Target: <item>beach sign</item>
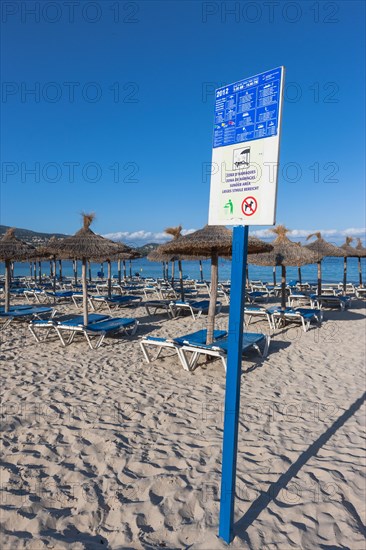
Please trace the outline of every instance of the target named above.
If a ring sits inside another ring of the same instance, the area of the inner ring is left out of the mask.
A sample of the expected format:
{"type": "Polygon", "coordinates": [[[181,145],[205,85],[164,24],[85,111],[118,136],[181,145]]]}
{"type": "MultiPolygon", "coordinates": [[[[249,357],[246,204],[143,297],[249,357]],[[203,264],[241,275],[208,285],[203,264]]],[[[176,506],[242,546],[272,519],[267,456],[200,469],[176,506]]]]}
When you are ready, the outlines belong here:
{"type": "Polygon", "coordinates": [[[275,219],[279,148],[283,94],[284,66],[274,69],[217,89],[215,95],[214,131],[211,170],[209,225],[274,225],[275,219]]]}
{"type": "Polygon", "coordinates": [[[281,115],[283,98],[284,67],[280,67],[217,89],[215,103],[214,140],[213,146],[209,214],[209,225],[233,225],[230,307],[229,314],[227,371],[226,376],[220,503],[219,536],[229,544],[234,535],[234,514],[239,417],[240,413],[240,395],[243,340],[244,312],[249,225],[273,225],[275,221],[281,115]]]}

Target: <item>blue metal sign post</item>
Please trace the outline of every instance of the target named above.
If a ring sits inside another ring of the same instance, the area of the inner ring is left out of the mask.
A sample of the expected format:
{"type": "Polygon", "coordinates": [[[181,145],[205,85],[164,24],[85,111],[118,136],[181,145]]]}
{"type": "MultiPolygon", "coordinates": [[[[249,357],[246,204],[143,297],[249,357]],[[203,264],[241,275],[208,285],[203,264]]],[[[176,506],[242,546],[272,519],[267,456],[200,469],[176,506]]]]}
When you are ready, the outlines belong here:
{"type": "Polygon", "coordinates": [[[244,311],[246,266],[247,262],[248,238],[248,226],[236,226],[233,230],[230,309],[229,318],[229,338],[226,383],[222,467],[219,536],[229,544],[233,537],[233,527],[235,492],[238,432],[240,405],[240,390],[244,311]]]}

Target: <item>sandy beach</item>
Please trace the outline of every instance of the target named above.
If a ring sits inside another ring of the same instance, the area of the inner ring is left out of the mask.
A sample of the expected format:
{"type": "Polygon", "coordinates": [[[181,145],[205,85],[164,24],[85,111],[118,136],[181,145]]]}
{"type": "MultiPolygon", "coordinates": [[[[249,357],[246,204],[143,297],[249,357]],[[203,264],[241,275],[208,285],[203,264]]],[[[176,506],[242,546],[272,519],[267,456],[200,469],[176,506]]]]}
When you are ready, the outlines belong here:
{"type": "MultiPolygon", "coordinates": [[[[174,355],[146,365],[138,342],[141,335],[175,336],[205,327],[206,317],[197,320],[187,317],[169,320],[164,315],[147,316],[144,308],[122,310],[122,316],[135,316],[140,322],[138,333],[132,338],[109,338],[99,350],[91,351],[83,338],[64,349],[55,338],[38,345],[23,322],[1,333],[2,416],[1,503],[2,549],[144,549],[155,548],[213,550],[227,547],[217,536],[218,524],[225,375],[220,360],[202,363],[192,374],[184,371],[174,355]]],[[[234,549],[336,549],[364,550],[365,541],[365,376],[365,302],[354,300],[349,311],[325,310],[324,326],[304,332],[293,325],[275,331],[266,360],[251,352],[243,364],[235,530],[234,549]]],[[[217,318],[217,328],[227,328],[228,310],[226,306],[217,318]]],[[[258,321],[249,325],[252,332],[268,332],[268,325],[258,321]]]]}

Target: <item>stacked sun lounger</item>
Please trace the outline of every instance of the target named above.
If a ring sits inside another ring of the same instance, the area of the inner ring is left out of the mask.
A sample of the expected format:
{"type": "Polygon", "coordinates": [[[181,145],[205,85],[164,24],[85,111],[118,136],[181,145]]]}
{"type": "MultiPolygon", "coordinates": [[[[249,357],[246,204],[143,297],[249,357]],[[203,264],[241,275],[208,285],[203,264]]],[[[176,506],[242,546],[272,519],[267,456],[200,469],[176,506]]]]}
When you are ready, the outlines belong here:
{"type": "Polygon", "coordinates": [[[76,335],[80,334],[84,335],[91,349],[99,348],[102,344],[106,336],[114,335],[120,333],[127,335],[134,335],[138,326],[138,321],[133,318],[115,318],[108,315],[94,314],[90,314],[87,325],[83,325],[83,316],[79,315],[66,315],[46,320],[33,320],[29,325],[29,330],[39,343],[41,340],[39,331],[43,331],[45,336],[43,340],[47,338],[52,331],[55,331],[61,342],[64,347],[72,343],[76,335]]]}

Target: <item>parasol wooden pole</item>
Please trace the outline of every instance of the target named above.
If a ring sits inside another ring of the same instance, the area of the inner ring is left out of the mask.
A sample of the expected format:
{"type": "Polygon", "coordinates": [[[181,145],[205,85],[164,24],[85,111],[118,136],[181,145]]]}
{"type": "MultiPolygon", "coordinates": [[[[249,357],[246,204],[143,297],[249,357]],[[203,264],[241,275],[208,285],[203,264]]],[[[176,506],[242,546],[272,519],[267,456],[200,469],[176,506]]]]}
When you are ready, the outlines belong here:
{"type": "MultiPolygon", "coordinates": [[[[55,256],[52,261],[53,265],[53,291],[56,292],[56,280],[57,276],[56,269],[56,261],[55,256]]],[[[56,298],[54,295],[54,302],[56,298]]]]}
{"type": "Polygon", "coordinates": [[[11,261],[9,260],[5,260],[5,302],[4,306],[5,310],[5,314],[9,312],[10,302],[10,289],[11,269],[11,261]]]}
{"type": "Polygon", "coordinates": [[[59,279],[61,282],[63,277],[62,272],[62,261],[60,258],[59,263],[59,279]]]}
{"type": "Polygon", "coordinates": [[[171,277],[171,284],[174,289],[174,285],[175,269],[175,262],[176,261],[172,260],[171,277]]]}
{"type": "Polygon", "coordinates": [[[273,283],[275,287],[276,285],[276,266],[273,266],[273,283]]]}
{"type": "Polygon", "coordinates": [[[92,282],[91,264],[90,260],[89,259],[87,266],[88,264],[88,276],[89,282],[92,282]]]}
{"type": "Polygon", "coordinates": [[[108,272],[108,298],[112,297],[111,296],[111,290],[112,286],[111,277],[111,260],[107,260],[108,272]]]}
{"type": "Polygon", "coordinates": [[[74,279],[74,285],[77,286],[77,260],[73,260],[74,279]]]}
{"type": "Polygon", "coordinates": [[[347,294],[346,293],[347,277],[347,256],[344,257],[343,274],[343,295],[347,294]]]}
{"type": "Polygon", "coordinates": [[[33,262],[31,262],[33,261],[29,262],[30,274],[30,278],[33,278],[33,262]]]}
{"type": "Polygon", "coordinates": [[[181,300],[184,301],[184,292],[183,279],[182,264],[181,260],[178,260],[179,278],[180,282],[180,286],[181,300]]]}
{"type": "Polygon", "coordinates": [[[298,266],[298,277],[299,283],[301,286],[302,282],[302,277],[301,268],[302,267],[298,266]]]}
{"type": "Polygon", "coordinates": [[[205,280],[203,278],[203,269],[202,260],[199,260],[200,272],[200,277],[201,281],[205,280]]]}
{"type": "Polygon", "coordinates": [[[118,259],[118,280],[120,286],[121,284],[121,261],[122,260],[118,259]]]}
{"type": "Polygon", "coordinates": [[[132,280],[132,262],[130,258],[129,263],[130,280],[131,278],[132,280]]]}
{"type": "Polygon", "coordinates": [[[359,255],[358,259],[358,263],[359,279],[359,286],[362,287],[363,287],[362,274],[361,258],[359,255]]]}
{"type": "Polygon", "coordinates": [[[126,263],[125,259],[124,261],[123,259],[123,268],[124,280],[128,279],[127,278],[126,263]]]}
{"type": "Polygon", "coordinates": [[[87,283],[87,261],[84,257],[82,260],[82,280],[83,302],[83,320],[84,326],[88,325],[88,304],[87,283]]]}
{"type": "Polygon", "coordinates": [[[38,263],[38,274],[39,284],[42,284],[42,265],[40,260],[38,263]]]}
{"type": "Polygon", "coordinates": [[[213,251],[211,258],[211,283],[210,298],[208,314],[207,327],[207,335],[206,344],[211,344],[213,341],[214,327],[215,323],[216,303],[217,298],[218,278],[218,255],[217,251],[213,251]]]}
{"type": "Polygon", "coordinates": [[[321,260],[318,260],[317,265],[317,291],[318,295],[321,295],[322,289],[322,283],[321,279],[322,279],[321,260]]]}
{"type": "Polygon", "coordinates": [[[53,278],[53,262],[54,261],[50,260],[50,278],[53,278]]]}
{"type": "Polygon", "coordinates": [[[37,282],[37,263],[38,262],[34,261],[34,281],[36,285],[37,282]]]}
{"type": "Polygon", "coordinates": [[[283,264],[281,267],[281,309],[283,312],[286,308],[286,268],[283,264]]]}

